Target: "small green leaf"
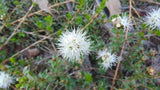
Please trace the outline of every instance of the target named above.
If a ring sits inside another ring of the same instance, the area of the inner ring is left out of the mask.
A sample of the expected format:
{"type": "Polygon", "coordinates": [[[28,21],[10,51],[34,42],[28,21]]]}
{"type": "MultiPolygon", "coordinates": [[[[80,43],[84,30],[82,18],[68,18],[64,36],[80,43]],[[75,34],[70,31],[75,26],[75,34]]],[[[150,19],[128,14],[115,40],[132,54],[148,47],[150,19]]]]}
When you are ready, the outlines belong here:
{"type": "Polygon", "coordinates": [[[11,41],[14,42],[18,40],[14,37],[12,37],[11,41]]]}
{"type": "Polygon", "coordinates": [[[33,2],[32,1],[33,6],[37,6],[37,3],[33,2]]]}
{"type": "Polygon", "coordinates": [[[62,34],[62,30],[60,30],[56,33],[59,35],[61,35],[62,34]]]}
{"type": "Polygon", "coordinates": [[[53,18],[49,15],[43,19],[45,20],[47,26],[52,26],[53,22],[53,18]]]}
{"type": "Polygon", "coordinates": [[[22,67],[23,65],[24,67],[25,63],[24,60],[20,60],[18,61],[22,67]]]}
{"type": "Polygon", "coordinates": [[[71,14],[69,13],[67,13],[67,18],[70,19],[71,18],[71,14]]]}
{"type": "Polygon", "coordinates": [[[37,21],[36,24],[38,27],[38,28],[42,29],[43,27],[43,23],[41,21],[37,21]]]}
{"type": "Polygon", "coordinates": [[[143,37],[144,37],[144,32],[139,32],[139,35],[143,37]]]}
{"type": "Polygon", "coordinates": [[[82,22],[82,18],[80,17],[78,17],[76,21],[77,24],[81,24],[82,22]]]}
{"type": "Polygon", "coordinates": [[[88,82],[92,82],[92,77],[90,73],[87,73],[85,76],[85,81],[88,82]]]}
{"type": "Polygon", "coordinates": [[[17,5],[20,3],[18,1],[14,1],[14,4],[17,5]]]}
{"type": "Polygon", "coordinates": [[[87,13],[85,16],[86,19],[89,20],[91,18],[89,14],[87,13]]]}
{"type": "Polygon", "coordinates": [[[154,33],[158,36],[160,36],[160,31],[154,31],[154,33]]]}
{"type": "Polygon", "coordinates": [[[16,62],[16,58],[12,57],[9,59],[11,62],[11,63],[15,63],[16,62]]]}
{"type": "Polygon", "coordinates": [[[51,26],[47,26],[46,28],[49,32],[50,30],[51,32],[52,28],[51,26]]]}
{"type": "Polygon", "coordinates": [[[25,34],[22,32],[21,32],[17,35],[20,37],[25,37],[25,34]]]}

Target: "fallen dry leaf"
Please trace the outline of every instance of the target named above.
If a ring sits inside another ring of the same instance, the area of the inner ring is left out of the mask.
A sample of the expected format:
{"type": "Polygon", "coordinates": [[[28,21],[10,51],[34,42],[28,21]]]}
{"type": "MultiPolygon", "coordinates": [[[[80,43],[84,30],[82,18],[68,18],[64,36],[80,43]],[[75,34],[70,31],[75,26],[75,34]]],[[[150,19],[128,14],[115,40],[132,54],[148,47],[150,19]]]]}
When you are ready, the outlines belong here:
{"type": "Polygon", "coordinates": [[[121,4],[119,0],[108,0],[106,3],[106,5],[110,13],[110,17],[113,15],[117,15],[121,14],[121,4]]]}
{"type": "Polygon", "coordinates": [[[51,12],[48,6],[48,0],[32,0],[32,2],[34,2],[39,5],[39,8],[49,13],[51,13],[51,12]]]}
{"type": "Polygon", "coordinates": [[[151,76],[153,76],[155,72],[155,71],[154,67],[148,67],[147,69],[147,73],[151,76]]]}
{"type": "Polygon", "coordinates": [[[30,48],[32,49],[28,49],[27,52],[27,58],[31,58],[36,56],[40,54],[40,50],[37,48],[30,48]]]}

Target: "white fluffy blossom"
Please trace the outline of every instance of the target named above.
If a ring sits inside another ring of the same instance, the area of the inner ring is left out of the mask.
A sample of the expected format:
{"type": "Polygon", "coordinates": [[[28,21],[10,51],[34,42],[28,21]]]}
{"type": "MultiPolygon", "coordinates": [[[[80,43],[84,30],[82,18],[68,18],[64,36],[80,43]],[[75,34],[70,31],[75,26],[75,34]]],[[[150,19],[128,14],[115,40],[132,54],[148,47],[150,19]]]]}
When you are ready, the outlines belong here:
{"type": "Polygon", "coordinates": [[[130,32],[133,27],[132,20],[125,14],[121,14],[123,15],[118,17],[120,20],[120,25],[122,25],[124,29],[125,32],[127,29],[128,29],[130,32]]]}
{"type": "Polygon", "coordinates": [[[91,42],[86,36],[86,32],[81,32],[78,28],[77,32],[74,28],[74,30],[70,32],[71,31],[67,31],[63,33],[62,34],[59,39],[58,47],[60,55],[62,55],[62,57],[67,59],[72,62],[74,62],[80,60],[80,57],[85,55],[89,54],[91,47],[90,49],[91,43],[91,42]]]}
{"type": "Polygon", "coordinates": [[[147,14],[145,19],[147,26],[150,26],[148,27],[152,30],[156,28],[159,28],[160,30],[160,9],[151,9],[153,10],[147,13],[149,14],[147,14]]]}
{"type": "Polygon", "coordinates": [[[13,83],[13,79],[10,75],[5,73],[5,72],[0,71],[0,88],[7,89],[10,85],[11,84],[13,83]]]}
{"type": "Polygon", "coordinates": [[[111,54],[111,52],[110,52],[106,49],[102,50],[99,50],[98,53],[98,57],[96,58],[101,58],[102,60],[102,61],[101,65],[103,69],[108,70],[106,69],[110,68],[115,65],[116,62],[117,64],[118,60],[118,59],[116,55],[115,54],[111,54]]]}

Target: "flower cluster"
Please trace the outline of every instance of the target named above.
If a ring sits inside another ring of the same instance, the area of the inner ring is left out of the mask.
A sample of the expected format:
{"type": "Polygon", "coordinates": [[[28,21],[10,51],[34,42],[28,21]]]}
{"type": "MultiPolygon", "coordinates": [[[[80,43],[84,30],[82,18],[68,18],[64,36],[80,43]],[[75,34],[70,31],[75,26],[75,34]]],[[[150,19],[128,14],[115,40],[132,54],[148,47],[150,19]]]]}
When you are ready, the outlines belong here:
{"type": "Polygon", "coordinates": [[[150,26],[148,27],[152,30],[156,28],[159,28],[160,30],[160,9],[151,9],[153,10],[147,13],[149,14],[147,14],[145,19],[147,26],[150,26]]]}
{"type": "Polygon", "coordinates": [[[122,27],[124,28],[124,32],[125,31],[128,29],[130,32],[133,27],[132,20],[130,19],[129,18],[126,14],[122,14],[122,16],[118,16],[117,18],[112,19],[112,23],[116,25],[117,28],[122,27]]]}
{"type": "Polygon", "coordinates": [[[10,85],[11,84],[13,83],[13,79],[10,75],[5,73],[5,72],[0,71],[0,88],[7,89],[10,85]]]}
{"type": "MultiPolygon", "coordinates": [[[[79,30],[75,30],[75,29],[71,31],[67,31],[63,33],[62,34],[59,39],[58,47],[60,55],[62,55],[62,57],[68,59],[70,61],[74,62],[80,60],[81,56],[83,56],[89,54],[90,50],[91,42],[86,36],[86,32],[83,32],[78,29],[79,30]]],[[[150,29],[160,28],[160,9],[153,9],[152,11],[148,13],[145,20],[146,20],[146,24],[148,25],[150,29]]],[[[133,24],[131,18],[129,18],[126,14],[122,14],[122,16],[118,16],[116,19],[115,17],[112,21],[114,25],[115,22],[116,27],[121,28],[119,27],[123,27],[124,31],[129,30],[130,32],[133,28],[133,24]]],[[[100,51],[98,53],[98,58],[102,58],[103,62],[102,65],[107,69],[112,66],[117,62],[117,58],[116,55],[112,54],[105,49],[106,50],[100,51]]]]}
{"type": "Polygon", "coordinates": [[[117,64],[118,59],[116,55],[115,54],[111,54],[111,52],[110,52],[106,49],[104,50],[102,50],[98,51],[98,55],[97,59],[100,58],[102,59],[102,63],[101,64],[103,69],[108,70],[106,69],[110,68],[115,65],[116,62],[117,64]]]}
{"type": "Polygon", "coordinates": [[[86,36],[86,32],[81,32],[78,28],[77,32],[74,28],[74,30],[70,32],[71,31],[67,31],[63,33],[62,34],[59,39],[58,47],[60,55],[62,55],[62,57],[67,59],[72,62],[74,62],[80,60],[80,57],[85,55],[89,54],[91,47],[90,49],[91,43],[91,42],[86,36]]]}

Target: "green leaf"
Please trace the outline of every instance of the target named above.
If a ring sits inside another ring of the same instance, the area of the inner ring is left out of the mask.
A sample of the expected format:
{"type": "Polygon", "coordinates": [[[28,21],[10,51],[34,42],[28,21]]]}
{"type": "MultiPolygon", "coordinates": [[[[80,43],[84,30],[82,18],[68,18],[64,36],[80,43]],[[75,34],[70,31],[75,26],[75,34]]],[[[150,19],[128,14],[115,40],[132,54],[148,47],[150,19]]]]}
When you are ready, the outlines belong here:
{"type": "Polygon", "coordinates": [[[144,37],[144,32],[139,32],[139,35],[143,37],[144,37]]]}
{"type": "Polygon", "coordinates": [[[20,3],[18,1],[14,1],[14,4],[17,5],[20,3]]]}
{"type": "Polygon", "coordinates": [[[102,0],[102,2],[100,4],[101,9],[104,9],[105,7],[106,1],[108,0],[102,0]]]}
{"type": "Polygon", "coordinates": [[[78,9],[81,9],[85,1],[86,0],[80,0],[80,4],[78,5],[78,9]]]}
{"type": "Polygon", "coordinates": [[[12,37],[11,41],[14,42],[18,40],[14,37],[12,37]]]}
{"type": "Polygon", "coordinates": [[[59,35],[61,35],[62,34],[62,30],[60,30],[56,33],[59,35]]]}
{"type": "Polygon", "coordinates": [[[25,34],[22,32],[21,32],[17,35],[20,37],[25,37],[25,34]]]}
{"type": "Polygon", "coordinates": [[[68,19],[71,19],[71,14],[70,13],[66,13],[68,14],[66,15],[68,19]]]}
{"type": "Polygon", "coordinates": [[[160,31],[156,31],[158,30],[154,31],[154,33],[158,36],[160,36],[160,31]]]}
{"type": "Polygon", "coordinates": [[[9,59],[11,62],[11,63],[15,63],[16,62],[16,58],[12,57],[9,59]]]}
{"type": "Polygon", "coordinates": [[[88,21],[91,17],[88,13],[85,15],[85,17],[88,21]]]}
{"type": "Polygon", "coordinates": [[[37,21],[36,24],[38,27],[38,28],[42,29],[43,27],[43,23],[41,21],[37,21]]]}
{"type": "Polygon", "coordinates": [[[90,73],[87,73],[85,76],[85,81],[90,83],[91,81],[92,83],[92,77],[90,73]]]}
{"type": "Polygon", "coordinates": [[[19,71],[14,71],[14,74],[18,74],[17,75],[22,73],[19,71]]]}
{"type": "Polygon", "coordinates": [[[24,67],[25,63],[24,60],[20,60],[18,61],[22,67],[23,65],[24,67]]]}
{"type": "Polygon", "coordinates": [[[37,6],[37,3],[33,2],[32,1],[33,6],[37,6]]]}
{"type": "Polygon", "coordinates": [[[76,21],[77,24],[81,24],[82,22],[82,18],[80,17],[78,17],[76,21]]]}
{"type": "Polygon", "coordinates": [[[49,15],[43,19],[45,20],[47,26],[52,26],[53,22],[53,18],[49,15]]]}
{"type": "Polygon", "coordinates": [[[47,26],[46,28],[49,32],[50,30],[51,32],[52,28],[51,26],[47,26]]]}

